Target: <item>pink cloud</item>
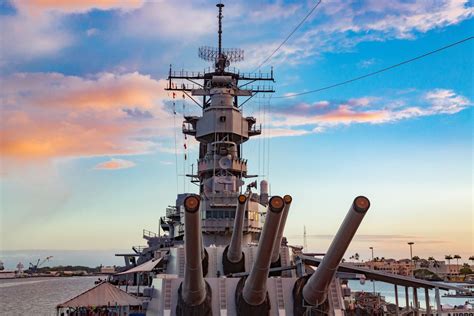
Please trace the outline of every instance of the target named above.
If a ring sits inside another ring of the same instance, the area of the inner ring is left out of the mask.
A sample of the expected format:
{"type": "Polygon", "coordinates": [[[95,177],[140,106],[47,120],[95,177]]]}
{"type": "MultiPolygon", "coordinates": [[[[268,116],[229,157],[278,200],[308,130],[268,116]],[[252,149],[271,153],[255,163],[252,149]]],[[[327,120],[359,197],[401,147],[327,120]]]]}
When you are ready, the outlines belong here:
{"type": "Polygon", "coordinates": [[[0,147],[0,151],[3,156],[18,159],[48,159],[58,157],[74,157],[119,154],[130,154],[147,152],[153,150],[156,144],[146,139],[150,137],[168,137],[172,135],[172,114],[166,110],[163,102],[168,96],[163,90],[165,82],[161,80],[155,80],[148,76],[136,73],[118,75],[105,73],[88,78],[70,76],[54,73],[22,73],[9,76],[3,80],[3,87],[0,92],[2,117],[0,147]],[[140,118],[136,113],[141,113],[140,118]]]}
{"type": "Polygon", "coordinates": [[[292,129],[296,127],[307,126],[311,126],[319,131],[324,130],[327,126],[346,125],[357,123],[376,124],[388,123],[418,117],[437,115],[455,114],[472,105],[471,101],[465,97],[447,89],[434,89],[409,102],[417,102],[421,105],[415,106],[407,106],[407,100],[384,100],[380,98],[372,97],[364,97],[336,103],[331,103],[327,101],[320,101],[313,104],[300,103],[289,107],[281,108],[270,114],[271,116],[270,125],[274,128],[287,128],[292,129]]]}
{"type": "Polygon", "coordinates": [[[94,167],[94,169],[103,170],[110,170],[125,169],[133,167],[136,165],[134,162],[126,160],[113,158],[108,161],[103,162],[98,164],[94,167]]]}
{"type": "Polygon", "coordinates": [[[59,0],[30,0],[26,1],[20,0],[13,0],[16,7],[31,14],[38,14],[44,11],[56,11],[68,13],[82,13],[94,9],[106,10],[115,9],[125,9],[123,10],[137,9],[143,5],[144,1],[140,0],[69,0],[65,1],[59,0]]]}

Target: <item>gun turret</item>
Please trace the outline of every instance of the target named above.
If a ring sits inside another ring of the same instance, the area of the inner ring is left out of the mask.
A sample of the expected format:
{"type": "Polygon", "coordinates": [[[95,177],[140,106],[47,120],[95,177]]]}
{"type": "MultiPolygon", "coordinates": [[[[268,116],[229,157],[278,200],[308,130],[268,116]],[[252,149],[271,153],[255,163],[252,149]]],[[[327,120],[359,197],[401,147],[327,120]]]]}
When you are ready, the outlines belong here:
{"type": "MultiPolygon", "coordinates": [[[[311,276],[306,283],[301,292],[298,288],[299,281],[296,281],[294,293],[295,295],[294,300],[295,304],[302,304],[304,299],[304,303],[314,306],[320,306],[326,302],[328,288],[334,276],[338,266],[342,258],[358,228],[363,218],[370,206],[370,202],[365,196],[358,196],[355,199],[338,231],[331,244],[322,261],[315,272],[311,276]]],[[[297,311],[301,306],[295,308],[295,315],[300,315],[297,311]]]]}
{"type": "Polygon", "coordinates": [[[266,287],[271,261],[271,257],[276,237],[284,206],[284,201],[280,196],[275,196],[270,199],[266,214],[265,223],[259,241],[256,258],[250,273],[248,277],[240,280],[236,290],[237,304],[237,315],[267,315],[270,308],[270,304],[266,287]]]}
{"type": "Polygon", "coordinates": [[[200,202],[200,197],[196,195],[190,195],[184,200],[185,216],[184,220],[185,228],[185,268],[184,279],[179,288],[178,293],[178,303],[176,309],[176,314],[180,316],[191,315],[212,315],[211,296],[211,291],[210,287],[205,281],[203,275],[202,258],[202,254],[200,202]]]}
{"type": "Polygon", "coordinates": [[[233,231],[230,243],[224,250],[223,254],[222,259],[224,274],[243,272],[245,271],[245,259],[244,254],[242,251],[242,240],[243,226],[247,197],[244,195],[240,195],[238,198],[238,203],[235,214],[234,222],[233,231]]]}
{"type": "Polygon", "coordinates": [[[289,195],[285,195],[283,198],[285,204],[284,208],[282,212],[282,215],[276,239],[275,246],[274,244],[272,255],[271,262],[274,263],[278,261],[280,257],[280,249],[284,230],[290,206],[292,201],[292,197],[289,195]]]}

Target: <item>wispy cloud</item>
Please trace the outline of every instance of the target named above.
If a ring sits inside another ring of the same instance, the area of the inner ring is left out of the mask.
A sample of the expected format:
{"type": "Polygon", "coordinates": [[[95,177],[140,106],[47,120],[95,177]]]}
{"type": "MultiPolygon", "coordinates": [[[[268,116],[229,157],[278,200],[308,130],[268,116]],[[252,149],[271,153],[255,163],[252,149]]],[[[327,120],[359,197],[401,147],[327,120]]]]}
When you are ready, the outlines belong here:
{"type": "Polygon", "coordinates": [[[185,40],[189,41],[197,39],[196,37],[214,32],[216,23],[216,14],[215,7],[211,6],[203,6],[202,3],[182,2],[178,2],[159,0],[157,1],[147,2],[143,7],[137,10],[131,11],[122,15],[119,23],[122,34],[132,36],[138,38],[160,38],[185,40]],[[189,23],[193,23],[191,28],[189,23]]]}
{"type": "Polygon", "coordinates": [[[268,21],[285,19],[293,16],[304,7],[300,4],[283,4],[280,0],[275,3],[261,3],[255,2],[251,10],[248,9],[248,5],[241,5],[241,9],[246,16],[251,22],[259,24],[260,23],[267,23],[268,21]]]}
{"type": "Polygon", "coordinates": [[[367,124],[376,124],[389,123],[413,118],[426,116],[455,114],[472,105],[472,102],[467,98],[461,95],[456,94],[453,90],[445,89],[435,89],[424,93],[410,96],[409,99],[405,94],[405,99],[395,99],[391,100],[371,96],[337,102],[333,101],[319,101],[311,104],[303,103],[298,103],[288,106],[277,108],[271,115],[271,121],[270,126],[277,128],[297,129],[300,133],[302,127],[309,127],[314,131],[320,128],[325,129],[334,126],[366,123],[367,124]]]}
{"type": "MultiPolygon", "coordinates": [[[[8,63],[20,63],[38,58],[57,55],[64,49],[75,44],[76,40],[76,36],[72,30],[68,27],[67,18],[68,14],[77,14],[86,13],[94,9],[103,10],[121,10],[125,12],[140,8],[145,1],[139,0],[71,0],[67,1],[33,0],[26,1],[20,0],[13,0],[12,4],[15,8],[15,13],[8,15],[0,15],[0,23],[2,43],[8,43],[8,47],[1,49],[0,62],[0,67],[4,67],[8,63]]],[[[91,28],[86,31],[86,36],[92,36],[98,33],[98,29],[91,28]]]]}
{"type": "Polygon", "coordinates": [[[283,137],[287,137],[302,136],[310,133],[309,131],[301,129],[282,128],[278,128],[270,127],[265,130],[265,133],[258,137],[272,138],[283,137]]]}
{"type": "Polygon", "coordinates": [[[363,60],[357,63],[357,67],[365,69],[370,67],[377,63],[377,60],[375,58],[371,58],[369,59],[363,60]]]}
{"type": "Polygon", "coordinates": [[[169,161],[160,161],[160,164],[165,165],[173,165],[176,163],[169,161]]]}
{"type": "MultiPolygon", "coordinates": [[[[427,237],[413,235],[393,234],[358,234],[354,236],[354,241],[361,242],[367,242],[372,243],[376,242],[385,243],[404,243],[409,241],[413,241],[417,244],[441,244],[448,243],[448,240],[425,238],[427,237]]],[[[329,240],[333,240],[335,235],[329,234],[310,234],[306,236],[308,239],[329,240]]],[[[305,237],[301,235],[292,235],[287,237],[297,239],[305,237]]]]}
{"type": "MultiPolygon", "coordinates": [[[[351,50],[361,42],[374,41],[385,41],[393,39],[412,39],[421,33],[425,33],[431,30],[457,24],[472,17],[474,13],[474,8],[468,0],[442,0],[435,3],[427,1],[396,1],[384,2],[371,0],[359,1],[350,1],[334,0],[336,1],[323,2],[312,17],[310,22],[305,24],[297,34],[276,53],[271,62],[274,65],[295,65],[311,60],[327,52],[339,52],[351,50]]],[[[246,51],[248,59],[246,63],[249,67],[255,67],[261,60],[262,56],[268,56],[281,42],[282,38],[275,38],[271,37],[268,41],[246,45],[246,51]]],[[[373,63],[372,59],[366,61],[360,65],[367,66],[373,63]]]]}
{"type": "Polygon", "coordinates": [[[73,35],[62,28],[62,21],[54,16],[48,15],[27,15],[20,12],[18,15],[0,15],[0,24],[2,45],[6,45],[0,51],[0,67],[4,67],[8,63],[15,63],[40,57],[49,56],[53,55],[72,44],[75,41],[73,35]]]}
{"type": "Polygon", "coordinates": [[[96,35],[100,32],[99,31],[97,28],[91,28],[86,30],[86,35],[89,37],[96,35]]]}
{"type": "Polygon", "coordinates": [[[94,167],[94,169],[103,170],[110,170],[125,169],[133,167],[136,165],[134,162],[126,160],[113,158],[109,160],[98,164],[94,167]]]}

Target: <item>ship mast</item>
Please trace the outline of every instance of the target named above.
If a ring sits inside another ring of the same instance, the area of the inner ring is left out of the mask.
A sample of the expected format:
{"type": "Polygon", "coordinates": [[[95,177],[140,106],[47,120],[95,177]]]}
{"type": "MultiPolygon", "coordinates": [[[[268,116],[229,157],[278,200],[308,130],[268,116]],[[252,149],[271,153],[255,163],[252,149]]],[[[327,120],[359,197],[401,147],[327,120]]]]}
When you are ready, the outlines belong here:
{"type": "MultiPolygon", "coordinates": [[[[218,3],[218,44],[217,48],[206,46],[200,47],[198,51],[201,59],[213,63],[213,68],[208,68],[201,72],[195,72],[182,70],[176,71],[170,67],[167,86],[166,90],[181,93],[189,98],[202,109],[202,116],[185,116],[182,130],[184,134],[194,136],[199,143],[199,154],[197,174],[186,175],[195,183],[199,183],[202,201],[201,208],[203,221],[202,228],[204,235],[204,243],[207,244],[206,236],[214,236],[208,241],[217,244],[228,244],[229,238],[225,232],[234,218],[237,198],[242,191],[245,178],[257,177],[247,173],[247,160],[241,157],[241,147],[251,136],[261,135],[261,127],[257,126],[255,117],[244,117],[242,113],[242,106],[259,93],[273,93],[274,89],[269,83],[274,82],[273,71],[269,73],[243,73],[234,68],[230,68],[231,63],[239,62],[244,60],[244,50],[236,48],[222,48],[222,24],[224,4],[218,3]],[[208,222],[212,218],[212,225],[208,222]],[[240,98],[246,98],[241,102],[240,98]]],[[[255,224],[249,224],[250,234],[258,234],[261,230],[256,213],[255,224]]]]}

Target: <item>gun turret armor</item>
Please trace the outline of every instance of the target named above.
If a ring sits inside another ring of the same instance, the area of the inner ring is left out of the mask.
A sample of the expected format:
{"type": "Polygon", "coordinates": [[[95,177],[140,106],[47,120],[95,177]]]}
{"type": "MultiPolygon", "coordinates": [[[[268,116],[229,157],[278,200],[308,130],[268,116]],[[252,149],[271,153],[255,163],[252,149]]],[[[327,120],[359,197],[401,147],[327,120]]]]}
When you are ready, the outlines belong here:
{"type": "MultiPolygon", "coordinates": [[[[298,315],[298,310],[304,310],[302,304],[313,306],[322,306],[326,301],[328,288],[335,275],[337,268],[360,224],[370,206],[370,202],[365,196],[357,196],[354,200],[345,218],[333,240],[321,263],[313,274],[307,279],[302,291],[294,290],[295,314],[298,315]]],[[[299,286],[297,281],[296,286],[299,286]]]]}
{"type": "Polygon", "coordinates": [[[245,271],[245,256],[242,250],[242,239],[245,211],[247,204],[247,196],[241,194],[238,198],[238,203],[235,215],[232,235],[230,243],[225,249],[222,257],[222,261],[224,273],[226,275],[230,273],[236,273],[245,271]]]}
{"type": "Polygon", "coordinates": [[[200,197],[196,195],[190,195],[184,200],[185,216],[185,266],[184,279],[181,284],[178,291],[178,303],[176,309],[177,316],[196,315],[212,315],[211,297],[210,288],[206,283],[203,276],[202,257],[202,247],[200,223],[201,222],[200,213],[200,197]]]}

